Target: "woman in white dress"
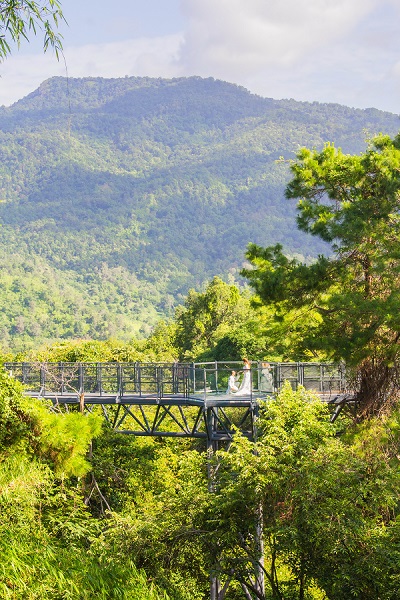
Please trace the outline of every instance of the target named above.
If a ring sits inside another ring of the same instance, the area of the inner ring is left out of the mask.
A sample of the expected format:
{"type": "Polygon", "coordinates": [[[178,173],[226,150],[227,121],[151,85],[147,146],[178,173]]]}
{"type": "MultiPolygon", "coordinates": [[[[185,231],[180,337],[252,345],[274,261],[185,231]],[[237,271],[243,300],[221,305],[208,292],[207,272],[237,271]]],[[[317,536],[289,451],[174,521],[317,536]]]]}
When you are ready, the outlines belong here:
{"type": "Polygon", "coordinates": [[[237,392],[238,395],[251,395],[251,363],[247,358],[243,358],[243,379],[241,383],[237,392]]]}

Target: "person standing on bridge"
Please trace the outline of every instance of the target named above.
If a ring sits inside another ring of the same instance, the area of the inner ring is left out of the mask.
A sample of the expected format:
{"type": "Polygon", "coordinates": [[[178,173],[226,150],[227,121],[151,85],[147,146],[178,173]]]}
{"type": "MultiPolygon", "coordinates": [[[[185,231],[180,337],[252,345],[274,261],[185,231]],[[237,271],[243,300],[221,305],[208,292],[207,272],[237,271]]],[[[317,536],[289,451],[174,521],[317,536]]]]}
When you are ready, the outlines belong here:
{"type": "Polygon", "coordinates": [[[245,395],[251,395],[251,362],[247,358],[243,358],[243,378],[238,390],[236,394],[245,395]]]}

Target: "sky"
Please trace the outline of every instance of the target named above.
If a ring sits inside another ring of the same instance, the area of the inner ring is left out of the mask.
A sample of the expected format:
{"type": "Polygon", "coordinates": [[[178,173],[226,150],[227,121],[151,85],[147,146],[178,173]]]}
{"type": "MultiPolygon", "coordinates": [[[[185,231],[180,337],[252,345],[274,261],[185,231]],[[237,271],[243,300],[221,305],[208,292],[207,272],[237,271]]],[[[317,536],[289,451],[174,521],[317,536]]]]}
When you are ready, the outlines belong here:
{"type": "Polygon", "coordinates": [[[60,0],[68,25],[62,25],[64,56],[59,62],[51,51],[43,55],[41,34],[29,44],[25,43],[0,65],[0,104],[9,105],[33,91],[46,79],[53,76],[98,77],[148,76],[169,78],[195,75],[220,79],[243,86],[255,94],[275,99],[288,98],[305,101],[332,102],[358,108],[373,107],[398,114],[400,110],[400,0],[117,0],[60,0]]]}

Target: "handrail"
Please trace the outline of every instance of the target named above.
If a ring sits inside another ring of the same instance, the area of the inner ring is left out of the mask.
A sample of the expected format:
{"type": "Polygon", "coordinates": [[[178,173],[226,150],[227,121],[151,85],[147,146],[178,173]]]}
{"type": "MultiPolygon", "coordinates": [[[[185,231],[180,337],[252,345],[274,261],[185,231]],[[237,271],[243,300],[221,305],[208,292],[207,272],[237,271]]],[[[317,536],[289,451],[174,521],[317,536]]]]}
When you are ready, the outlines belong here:
{"type": "MultiPolygon", "coordinates": [[[[158,397],[177,395],[184,397],[200,395],[206,399],[209,394],[223,395],[227,393],[227,384],[230,373],[234,371],[241,372],[242,361],[216,361],[199,363],[170,363],[160,362],[154,363],[80,362],[76,363],[68,362],[49,363],[43,362],[7,362],[3,366],[32,392],[42,396],[48,395],[95,394],[99,396],[114,395],[120,397],[136,395],[140,397],[153,394],[158,397]]],[[[251,363],[251,383],[250,394],[271,394],[280,389],[286,380],[295,389],[300,385],[323,394],[338,393],[345,391],[345,369],[343,364],[325,363],[280,362],[255,361],[251,363]]]]}

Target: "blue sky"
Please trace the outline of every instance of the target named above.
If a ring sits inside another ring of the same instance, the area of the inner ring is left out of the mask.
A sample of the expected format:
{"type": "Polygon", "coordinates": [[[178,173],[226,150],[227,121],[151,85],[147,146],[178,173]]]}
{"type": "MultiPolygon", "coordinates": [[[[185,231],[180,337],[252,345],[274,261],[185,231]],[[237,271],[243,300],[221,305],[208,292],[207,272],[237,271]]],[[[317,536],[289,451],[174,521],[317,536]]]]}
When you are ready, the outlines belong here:
{"type": "MultiPolygon", "coordinates": [[[[195,75],[213,77],[241,85],[253,92],[266,97],[337,103],[362,108],[373,107],[400,114],[400,0],[119,0],[113,3],[108,0],[61,0],[68,27],[62,26],[65,59],[70,77],[100,76],[107,77],[139,76],[174,77],[195,75]]],[[[58,63],[51,51],[43,57],[39,39],[25,44],[0,66],[0,104],[8,105],[34,90],[48,77],[66,74],[64,62],[58,63]]]]}

